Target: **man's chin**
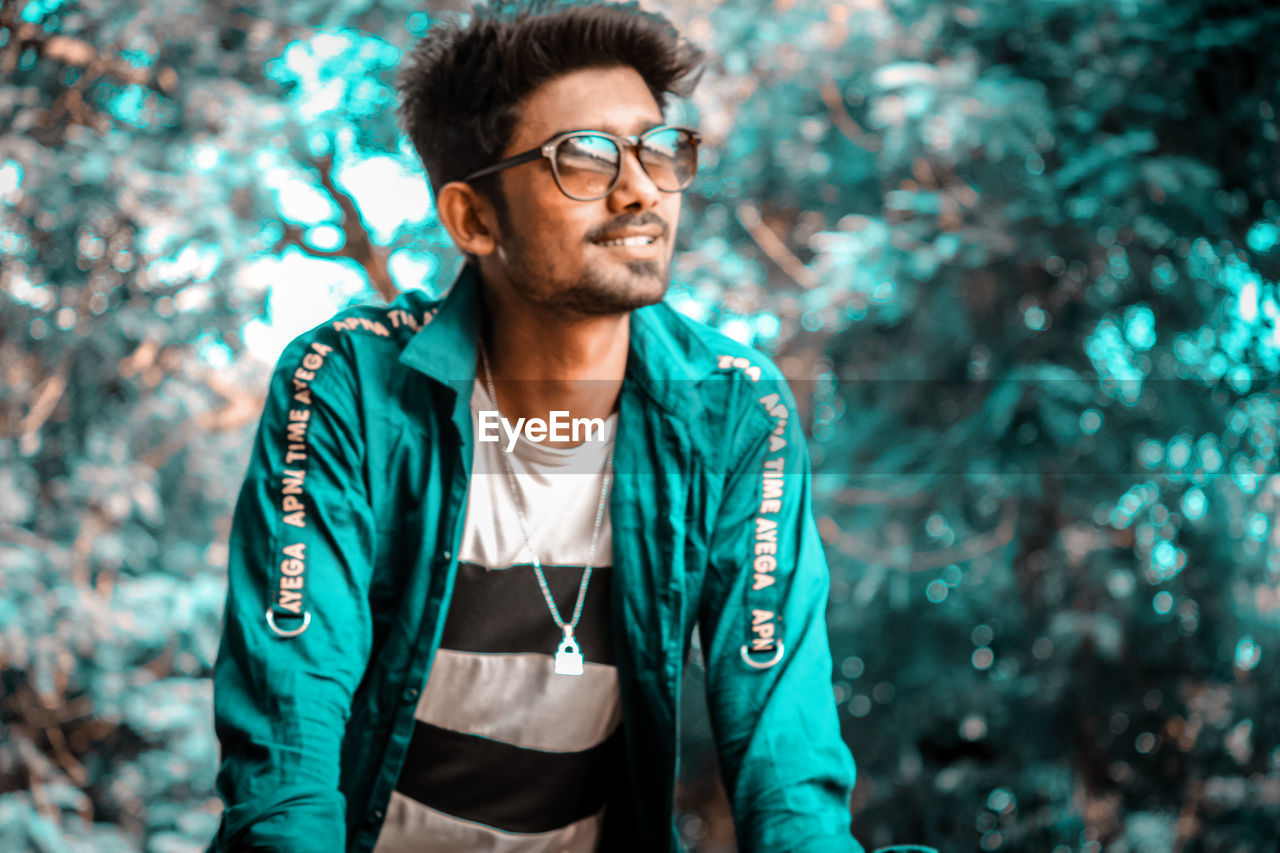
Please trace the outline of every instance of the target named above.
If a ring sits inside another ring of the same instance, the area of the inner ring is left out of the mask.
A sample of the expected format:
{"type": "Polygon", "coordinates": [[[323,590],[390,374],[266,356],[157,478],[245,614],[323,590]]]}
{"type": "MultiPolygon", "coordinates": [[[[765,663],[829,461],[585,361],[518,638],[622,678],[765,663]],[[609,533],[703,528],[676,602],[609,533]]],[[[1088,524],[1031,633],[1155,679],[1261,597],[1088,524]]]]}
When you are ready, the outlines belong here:
{"type": "Polygon", "coordinates": [[[668,271],[665,264],[651,260],[633,260],[625,263],[628,273],[620,276],[602,277],[590,276],[557,294],[556,300],[562,307],[582,314],[596,316],[625,313],[662,301],[669,286],[668,271]]]}

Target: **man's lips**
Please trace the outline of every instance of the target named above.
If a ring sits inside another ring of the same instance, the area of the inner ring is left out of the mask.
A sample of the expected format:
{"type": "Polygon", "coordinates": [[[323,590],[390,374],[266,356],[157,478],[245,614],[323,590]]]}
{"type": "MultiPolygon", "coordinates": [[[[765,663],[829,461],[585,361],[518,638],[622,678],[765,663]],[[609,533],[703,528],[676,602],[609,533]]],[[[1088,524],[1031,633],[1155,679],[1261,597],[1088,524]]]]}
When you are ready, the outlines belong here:
{"type": "Polygon", "coordinates": [[[609,248],[643,248],[648,247],[656,243],[656,238],[645,235],[633,235],[629,236],[592,241],[597,245],[609,248]]]}
{"type": "Polygon", "coordinates": [[[614,229],[594,238],[590,242],[599,245],[613,247],[641,247],[656,244],[665,232],[663,228],[655,226],[614,229]]]}
{"type": "Polygon", "coordinates": [[[665,244],[657,238],[647,234],[621,235],[611,239],[593,241],[592,245],[599,247],[609,255],[622,259],[639,260],[651,260],[658,259],[663,253],[665,244]]]}

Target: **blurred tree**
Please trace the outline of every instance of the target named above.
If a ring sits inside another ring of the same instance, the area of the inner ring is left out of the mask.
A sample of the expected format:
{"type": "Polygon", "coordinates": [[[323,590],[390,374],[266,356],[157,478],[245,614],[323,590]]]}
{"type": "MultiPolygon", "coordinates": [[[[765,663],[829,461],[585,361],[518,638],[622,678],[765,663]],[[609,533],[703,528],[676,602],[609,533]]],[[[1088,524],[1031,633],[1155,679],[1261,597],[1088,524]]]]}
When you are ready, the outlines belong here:
{"type": "Polygon", "coordinates": [[[810,381],[822,529],[831,549],[835,690],[860,767],[854,822],[871,846],[916,839],[947,849],[1272,850],[1280,818],[1277,681],[1259,679],[1259,660],[1276,652],[1280,533],[1276,528],[1280,246],[1279,65],[1280,11],[1246,3],[872,3],[738,3],[717,7],[704,28],[727,73],[700,96],[742,104],[718,129],[714,171],[699,182],[689,278],[713,322],[774,347],[788,376],[810,381]]]}
{"type": "MultiPolygon", "coordinates": [[[[913,841],[952,850],[1270,850],[1280,821],[1280,683],[1265,677],[1280,627],[1277,432],[1280,248],[1279,11],[1246,2],[813,0],[699,0],[660,8],[715,58],[687,112],[707,136],[705,169],[689,193],[671,299],[680,310],[773,352],[795,384],[812,429],[820,526],[832,560],[833,689],[859,769],[854,829],[868,847],[913,841]]],[[[433,211],[419,163],[395,127],[393,77],[401,53],[445,5],[393,0],[141,3],[124,0],[0,1],[0,680],[0,850],[199,850],[217,822],[208,677],[218,638],[229,518],[270,363],[289,339],[351,302],[389,297],[401,287],[447,288],[458,262],[433,211]]],[[[733,843],[691,667],[682,829],[691,848],[714,850],[733,843]]]]}
{"type": "Polygon", "coordinates": [[[431,214],[420,173],[395,131],[391,84],[400,49],[430,20],[417,3],[272,3],[4,2],[0,9],[0,320],[2,500],[1,510],[0,723],[0,850],[197,849],[212,835],[220,806],[211,789],[216,762],[208,679],[220,629],[229,518],[271,362],[288,338],[350,301],[397,290],[389,266],[402,245],[428,251],[444,239],[431,214]],[[390,165],[421,185],[408,206],[376,219],[361,212],[369,178],[387,174],[390,165]],[[372,34],[394,32],[397,45],[372,34]]]}

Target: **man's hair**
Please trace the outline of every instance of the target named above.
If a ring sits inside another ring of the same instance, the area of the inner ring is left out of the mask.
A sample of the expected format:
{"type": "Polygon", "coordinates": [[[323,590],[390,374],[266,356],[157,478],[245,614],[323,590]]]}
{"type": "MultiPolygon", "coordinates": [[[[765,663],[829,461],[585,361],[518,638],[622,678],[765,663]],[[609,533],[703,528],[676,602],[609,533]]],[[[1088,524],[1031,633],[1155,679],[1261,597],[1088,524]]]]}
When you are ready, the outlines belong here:
{"type": "MultiPolygon", "coordinates": [[[[514,130],[523,98],[541,85],[562,74],[586,68],[630,66],[639,73],[661,109],[665,110],[666,94],[689,95],[698,80],[703,53],[681,36],[664,16],[640,10],[637,2],[614,4],[575,4],[561,0],[496,0],[487,6],[474,6],[469,22],[453,19],[433,26],[411,52],[396,81],[401,98],[397,111],[402,126],[423,161],[435,194],[446,184],[498,161],[514,130]]],[[[496,174],[472,182],[502,211],[506,206],[497,193],[496,174]]]]}

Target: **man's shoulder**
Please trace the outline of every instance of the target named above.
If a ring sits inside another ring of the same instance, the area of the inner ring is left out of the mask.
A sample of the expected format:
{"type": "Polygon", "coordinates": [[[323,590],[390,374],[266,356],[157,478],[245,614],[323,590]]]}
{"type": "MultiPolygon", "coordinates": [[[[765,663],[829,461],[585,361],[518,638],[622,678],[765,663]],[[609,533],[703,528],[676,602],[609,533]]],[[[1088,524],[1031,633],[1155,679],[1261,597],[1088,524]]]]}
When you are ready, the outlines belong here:
{"type": "Polygon", "coordinates": [[[432,321],[441,302],[420,290],[402,292],[392,303],[356,305],[343,309],[324,322],[296,336],[284,349],[275,366],[270,395],[284,406],[301,394],[310,399],[323,400],[334,411],[347,417],[355,417],[365,396],[373,393],[372,399],[390,400],[405,370],[399,361],[402,352],[416,334],[432,321]]]}
{"type": "Polygon", "coordinates": [[[717,374],[733,376],[738,374],[753,383],[762,379],[781,380],[784,376],[772,359],[760,350],[727,335],[712,326],[683,314],[666,301],[646,308],[652,323],[668,331],[665,339],[670,345],[664,349],[662,356],[681,360],[692,375],[703,377],[717,374]]]}
{"type": "Polygon", "coordinates": [[[650,358],[658,357],[675,362],[664,369],[668,376],[686,375],[691,381],[688,387],[695,390],[682,410],[697,435],[702,435],[711,455],[736,458],[758,446],[763,435],[780,432],[795,421],[794,396],[783,373],[768,355],[678,311],[667,303],[648,307],[647,326],[660,326],[664,333],[656,337],[663,345],[651,347],[650,358]]]}
{"type": "Polygon", "coordinates": [[[327,357],[334,352],[349,370],[366,367],[372,362],[395,362],[414,335],[431,322],[442,301],[420,290],[403,291],[391,304],[363,304],[347,307],[323,322],[296,336],[284,349],[277,365],[277,370],[292,370],[295,363],[311,352],[327,357]]]}
{"type": "Polygon", "coordinates": [[[443,300],[434,298],[422,290],[407,290],[400,293],[395,300],[388,304],[369,304],[353,306],[339,312],[320,328],[326,326],[338,335],[353,333],[356,339],[379,340],[394,344],[400,350],[415,334],[432,321],[443,300]]]}

